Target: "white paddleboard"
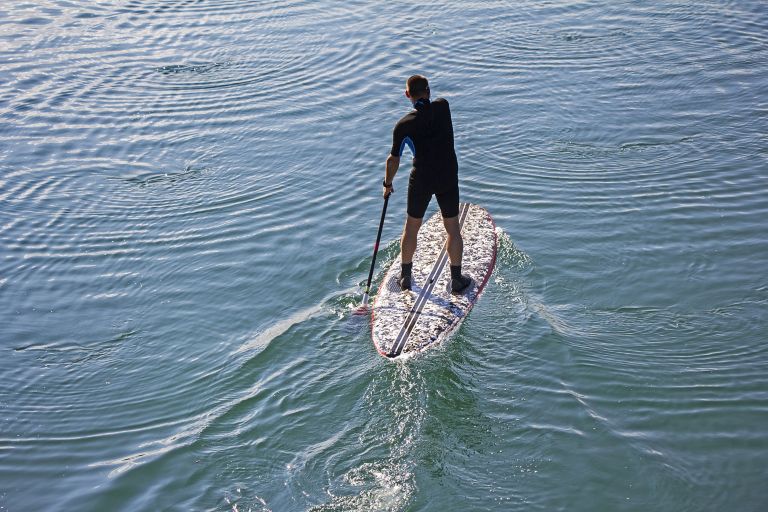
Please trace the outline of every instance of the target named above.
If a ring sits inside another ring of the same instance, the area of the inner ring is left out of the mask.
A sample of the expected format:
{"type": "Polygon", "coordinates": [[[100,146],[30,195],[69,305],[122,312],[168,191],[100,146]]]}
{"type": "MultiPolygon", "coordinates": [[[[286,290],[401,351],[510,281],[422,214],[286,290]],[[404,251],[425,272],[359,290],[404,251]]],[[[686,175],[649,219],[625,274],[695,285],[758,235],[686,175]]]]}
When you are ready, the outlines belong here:
{"type": "Polygon", "coordinates": [[[497,250],[497,240],[494,222],[489,213],[481,207],[473,204],[461,203],[459,217],[464,245],[462,273],[472,278],[474,282],[460,295],[452,294],[450,288],[450,265],[445,247],[447,235],[439,211],[422,225],[418,235],[417,249],[413,260],[412,291],[401,291],[397,281],[401,271],[401,261],[399,255],[387,272],[374,301],[372,321],[372,337],[377,350],[382,355],[392,358],[420,351],[438,344],[456,330],[480,296],[494,268],[497,250]]]}

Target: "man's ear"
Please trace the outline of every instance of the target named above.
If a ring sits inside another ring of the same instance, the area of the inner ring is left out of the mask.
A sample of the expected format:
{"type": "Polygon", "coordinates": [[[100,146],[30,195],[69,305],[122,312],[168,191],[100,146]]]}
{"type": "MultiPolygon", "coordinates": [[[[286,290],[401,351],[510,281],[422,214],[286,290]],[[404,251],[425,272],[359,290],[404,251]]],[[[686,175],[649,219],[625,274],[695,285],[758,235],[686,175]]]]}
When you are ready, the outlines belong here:
{"type": "Polygon", "coordinates": [[[406,88],[405,92],[405,96],[410,99],[411,97],[411,96],[408,90],[406,88]]]}

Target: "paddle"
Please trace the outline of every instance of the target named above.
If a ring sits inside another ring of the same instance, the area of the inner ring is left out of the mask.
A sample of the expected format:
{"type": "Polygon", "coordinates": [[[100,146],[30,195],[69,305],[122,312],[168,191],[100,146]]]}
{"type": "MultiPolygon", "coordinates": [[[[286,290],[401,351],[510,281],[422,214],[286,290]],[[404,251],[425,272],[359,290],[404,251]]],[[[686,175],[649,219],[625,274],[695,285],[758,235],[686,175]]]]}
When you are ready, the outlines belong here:
{"type": "Polygon", "coordinates": [[[387,194],[384,199],[383,207],[377,235],[373,253],[371,265],[367,282],[363,298],[363,302],[361,306],[356,309],[354,313],[359,315],[366,314],[368,310],[367,308],[369,299],[369,294],[373,275],[375,267],[376,258],[378,250],[383,227],[386,212],[389,198],[391,194],[387,194]]]}

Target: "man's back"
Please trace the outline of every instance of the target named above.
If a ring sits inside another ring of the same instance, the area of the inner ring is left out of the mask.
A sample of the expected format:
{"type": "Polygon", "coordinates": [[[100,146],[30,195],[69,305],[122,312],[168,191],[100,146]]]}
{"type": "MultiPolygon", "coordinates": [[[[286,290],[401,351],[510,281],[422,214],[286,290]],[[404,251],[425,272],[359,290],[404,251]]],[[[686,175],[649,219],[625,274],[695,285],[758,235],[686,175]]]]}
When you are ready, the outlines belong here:
{"type": "Polygon", "coordinates": [[[447,100],[439,98],[432,102],[425,100],[419,100],[412,111],[405,115],[395,126],[393,137],[392,155],[400,157],[407,144],[414,155],[413,163],[415,175],[420,178],[449,180],[456,177],[458,170],[457,160],[454,145],[454,137],[450,109],[447,100]]]}

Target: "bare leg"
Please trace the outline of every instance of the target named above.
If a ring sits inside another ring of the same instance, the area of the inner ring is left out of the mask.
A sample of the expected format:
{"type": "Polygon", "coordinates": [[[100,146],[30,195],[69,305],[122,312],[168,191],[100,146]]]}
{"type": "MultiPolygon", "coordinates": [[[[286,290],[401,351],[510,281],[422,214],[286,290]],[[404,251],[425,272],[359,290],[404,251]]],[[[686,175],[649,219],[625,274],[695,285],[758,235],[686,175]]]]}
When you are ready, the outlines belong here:
{"type": "Polygon", "coordinates": [[[460,226],[458,216],[447,218],[443,218],[443,222],[447,233],[447,250],[451,265],[457,266],[462,264],[463,242],[460,230],[460,226]]]}
{"type": "Polygon", "coordinates": [[[406,264],[411,263],[416,249],[417,241],[417,235],[423,219],[412,217],[408,215],[405,224],[401,240],[401,261],[406,264]]]}

